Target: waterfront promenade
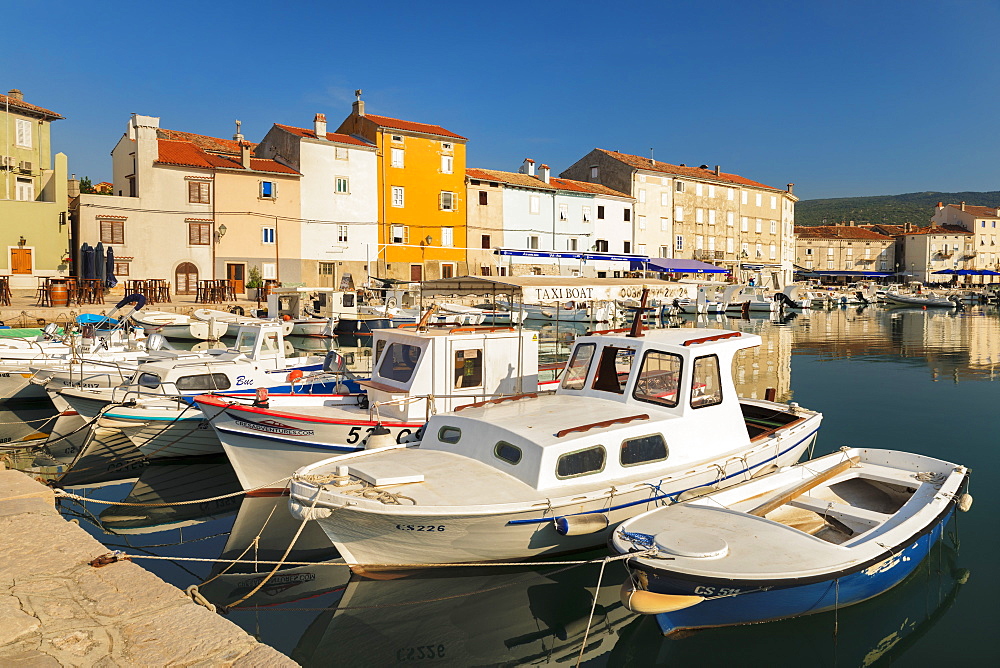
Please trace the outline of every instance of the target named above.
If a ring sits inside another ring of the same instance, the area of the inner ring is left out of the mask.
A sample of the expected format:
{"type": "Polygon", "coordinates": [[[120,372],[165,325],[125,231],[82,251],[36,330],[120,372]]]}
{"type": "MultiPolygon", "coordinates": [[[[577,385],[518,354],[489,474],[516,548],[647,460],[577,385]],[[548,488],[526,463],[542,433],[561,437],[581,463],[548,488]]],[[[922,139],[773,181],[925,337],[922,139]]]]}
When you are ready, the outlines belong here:
{"type": "Polygon", "coordinates": [[[261,643],[224,617],[195,603],[181,591],[128,560],[97,568],[90,565],[91,560],[107,553],[108,549],[72,522],[63,519],[55,507],[53,491],[20,472],[0,467],[0,620],[0,665],[61,666],[257,666],[278,667],[298,665],[282,654],[261,643]]]}

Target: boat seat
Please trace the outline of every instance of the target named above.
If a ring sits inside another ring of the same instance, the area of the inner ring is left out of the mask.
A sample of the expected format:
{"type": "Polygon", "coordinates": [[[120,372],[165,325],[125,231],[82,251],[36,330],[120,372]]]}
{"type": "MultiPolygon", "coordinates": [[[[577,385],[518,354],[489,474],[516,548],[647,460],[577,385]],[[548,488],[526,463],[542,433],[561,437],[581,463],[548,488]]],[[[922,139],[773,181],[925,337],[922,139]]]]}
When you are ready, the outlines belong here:
{"type": "Polygon", "coordinates": [[[850,505],[807,496],[801,496],[791,501],[787,505],[812,511],[822,516],[827,516],[842,521],[853,521],[869,527],[879,526],[892,516],[890,515],[850,505]]]}
{"type": "Polygon", "coordinates": [[[859,477],[866,479],[893,485],[900,485],[911,488],[916,488],[923,484],[914,477],[914,472],[891,467],[867,463],[859,470],[859,477]]]}

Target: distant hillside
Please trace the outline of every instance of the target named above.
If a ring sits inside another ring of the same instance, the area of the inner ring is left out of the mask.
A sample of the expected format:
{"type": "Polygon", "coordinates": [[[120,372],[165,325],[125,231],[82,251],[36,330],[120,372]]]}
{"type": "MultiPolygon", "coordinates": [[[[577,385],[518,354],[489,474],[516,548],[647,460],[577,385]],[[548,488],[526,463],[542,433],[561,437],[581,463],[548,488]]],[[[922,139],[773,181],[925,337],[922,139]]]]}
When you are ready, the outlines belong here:
{"type": "Polygon", "coordinates": [[[901,224],[908,222],[924,225],[929,221],[938,202],[949,204],[958,204],[963,201],[970,205],[979,206],[1000,207],[1000,191],[985,192],[963,192],[955,193],[925,192],[883,196],[805,200],[797,202],[795,212],[795,224],[811,226],[843,222],[901,224]]]}

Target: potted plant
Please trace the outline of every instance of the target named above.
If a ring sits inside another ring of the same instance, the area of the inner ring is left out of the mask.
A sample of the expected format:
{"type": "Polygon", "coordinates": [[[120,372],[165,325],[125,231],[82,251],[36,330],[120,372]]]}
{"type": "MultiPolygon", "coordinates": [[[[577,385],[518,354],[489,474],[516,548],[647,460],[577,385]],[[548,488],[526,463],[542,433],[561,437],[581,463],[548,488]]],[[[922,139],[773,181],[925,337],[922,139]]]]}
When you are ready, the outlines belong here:
{"type": "Polygon", "coordinates": [[[261,294],[261,289],[264,285],[259,267],[255,265],[249,268],[248,275],[248,280],[246,284],[246,288],[254,290],[254,294],[253,298],[257,301],[259,306],[261,294]]]}

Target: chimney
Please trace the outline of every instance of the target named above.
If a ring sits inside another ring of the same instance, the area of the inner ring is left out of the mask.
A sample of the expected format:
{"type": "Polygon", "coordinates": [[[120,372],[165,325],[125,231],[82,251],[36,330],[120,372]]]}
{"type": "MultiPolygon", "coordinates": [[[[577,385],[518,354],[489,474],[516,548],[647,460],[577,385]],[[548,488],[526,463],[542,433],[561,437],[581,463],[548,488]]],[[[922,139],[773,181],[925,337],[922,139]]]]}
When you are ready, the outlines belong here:
{"type": "Polygon", "coordinates": [[[251,169],[250,162],[250,143],[245,141],[240,141],[240,158],[241,164],[244,169],[251,169]]]}
{"type": "Polygon", "coordinates": [[[542,164],[539,168],[539,177],[544,183],[548,184],[550,181],[550,169],[548,165],[542,164]]]}
{"type": "Polygon", "coordinates": [[[524,161],[519,169],[519,172],[531,176],[535,176],[535,167],[534,160],[529,158],[525,158],[524,161]]]}
{"type": "Polygon", "coordinates": [[[68,197],[73,198],[77,197],[80,193],[80,181],[73,173],[68,181],[67,188],[67,193],[68,197]]]}
{"type": "Polygon", "coordinates": [[[716,165],[714,169],[714,172],[716,176],[719,176],[721,173],[721,169],[720,165],[716,165]]]}
{"type": "Polygon", "coordinates": [[[10,89],[7,94],[10,98],[14,100],[23,101],[23,94],[21,90],[17,89],[10,89]]]}
{"type": "Polygon", "coordinates": [[[856,221],[852,220],[849,222],[849,226],[853,227],[856,226],[856,221]]]}
{"type": "Polygon", "coordinates": [[[326,114],[316,113],[314,120],[314,130],[315,134],[318,139],[326,139],[327,131],[326,114]]]}
{"type": "Polygon", "coordinates": [[[356,100],[352,105],[353,115],[364,117],[365,113],[364,103],[361,99],[362,90],[360,89],[355,90],[356,100]]]}
{"type": "Polygon", "coordinates": [[[241,133],[241,120],[235,120],[236,130],[233,136],[233,140],[239,143],[243,141],[245,137],[241,133]]]}
{"type": "Polygon", "coordinates": [[[937,204],[937,209],[940,210],[944,208],[943,202],[940,202],[940,200],[937,204]]]}
{"type": "Polygon", "coordinates": [[[792,194],[794,194],[794,183],[788,183],[786,187],[787,193],[791,195],[792,194]]]}
{"type": "Polygon", "coordinates": [[[961,211],[963,211],[963,213],[966,209],[966,202],[962,201],[960,207],[961,211]]]}
{"type": "Polygon", "coordinates": [[[904,224],[904,232],[909,233],[912,231],[912,225],[909,221],[904,224]]]}

